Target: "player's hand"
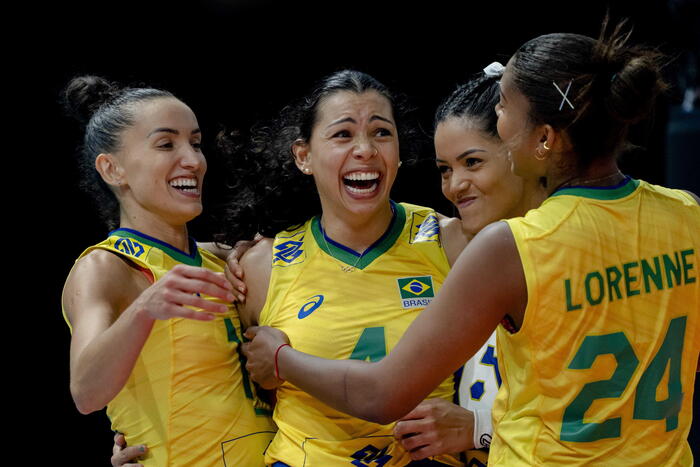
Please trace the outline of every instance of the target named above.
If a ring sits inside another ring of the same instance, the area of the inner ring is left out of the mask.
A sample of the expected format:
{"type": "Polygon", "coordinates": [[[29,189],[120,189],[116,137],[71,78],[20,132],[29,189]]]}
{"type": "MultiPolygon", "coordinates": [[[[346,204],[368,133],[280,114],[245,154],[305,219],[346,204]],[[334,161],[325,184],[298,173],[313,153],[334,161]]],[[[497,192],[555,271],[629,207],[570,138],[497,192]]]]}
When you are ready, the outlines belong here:
{"type": "Polygon", "coordinates": [[[243,344],[242,348],[243,352],[247,359],[246,368],[251,378],[265,389],[271,389],[279,386],[283,381],[277,378],[275,370],[275,354],[280,346],[284,344],[289,344],[289,340],[286,334],[277,329],[265,326],[250,326],[243,335],[251,341],[243,344]]]}
{"type": "Polygon", "coordinates": [[[178,317],[206,321],[215,318],[211,313],[224,313],[229,309],[225,303],[231,303],[234,299],[231,286],[222,273],[216,273],[205,268],[183,265],[177,265],[156,282],[141,293],[131,306],[141,309],[153,319],[163,320],[178,317]],[[219,303],[204,299],[204,295],[221,299],[224,303],[219,303]],[[203,311],[196,311],[190,307],[199,308],[203,311]]]}
{"type": "Polygon", "coordinates": [[[236,300],[241,303],[245,303],[247,289],[244,280],[244,273],[239,261],[245,252],[255,245],[264,237],[257,233],[252,241],[244,240],[238,241],[226,258],[226,266],[224,272],[227,279],[231,283],[236,294],[236,300]]]}
{"type": "Polygon", "coordinates": [[[124,435],[118,432],[116,432],[114,438],[113,454],[111,458],[111,465],[114,467],[124,466],[125,467],[144,467],[139,463],[131,463],[129,462],[138,460],[138,457],[144,455],[147,451],[147,447],[144,445],[131,446],[127,447],[124,435]]]}
{"type": "Polygon", "coordinates": [[[394,431],[394,436],[410,454],[412,460],[419,460],[442,454],[450,454],[462,452],[474,448],[473,438],[474,420],[473,413],[460,406],[439,398],[424,401],[395,424],[394,431]]]}

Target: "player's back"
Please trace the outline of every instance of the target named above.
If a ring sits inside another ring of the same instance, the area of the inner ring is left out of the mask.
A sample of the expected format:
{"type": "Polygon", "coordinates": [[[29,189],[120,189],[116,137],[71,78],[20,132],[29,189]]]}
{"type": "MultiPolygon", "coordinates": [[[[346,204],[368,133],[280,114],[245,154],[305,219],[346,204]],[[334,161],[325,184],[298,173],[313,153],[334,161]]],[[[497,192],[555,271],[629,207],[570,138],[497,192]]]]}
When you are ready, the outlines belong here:
{"type": "Polygon", "coordinates": [[[575,188],[561,190],[525,217],[509,221],[522,261],[528,288],[528,304],[522,328],[512,335],[499,326],[498,344],[503,385],[494,409],[496,432],[489,461],[503,465],[691,465],[693,459],[686,441],[692,417],[692,399],[699,345],[700,284],[698,278],[700,239],[700,208],[689,194],[628,179],[618,186],[605,189],[575,188]]]}

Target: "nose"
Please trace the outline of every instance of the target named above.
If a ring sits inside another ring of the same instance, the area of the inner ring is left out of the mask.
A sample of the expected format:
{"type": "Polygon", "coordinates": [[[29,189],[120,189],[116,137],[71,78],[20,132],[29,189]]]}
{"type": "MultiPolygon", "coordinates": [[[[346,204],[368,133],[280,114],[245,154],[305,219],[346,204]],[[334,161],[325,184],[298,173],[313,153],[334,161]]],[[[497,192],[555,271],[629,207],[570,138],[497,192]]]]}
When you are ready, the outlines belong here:
{"type": "Polygon", "coordinates": [[[449,184],[450,183],[449,187],[451,194],[455,197],[464,192],[468,190],[471,184],[471,180],[466,171],[462,170],[455,170],[450,178],[449,184]]]}
{"type": "Polygon", "coordinates": [[[197,151],[194,147],[188,146],[183,150],[180,161],[181,166],[188,169],[192,170],[196,170],[205,165],[206,167],[206,161],[201,151],[197,151]]]}
{"type": "Polygon", "coordinates": [[[361,159],[368,159],[376,155],[377,155],[378,151],[376,147],[369,138],[364,137],[360,137],[357,141],[353,148],[353,157],[361,159]]]}

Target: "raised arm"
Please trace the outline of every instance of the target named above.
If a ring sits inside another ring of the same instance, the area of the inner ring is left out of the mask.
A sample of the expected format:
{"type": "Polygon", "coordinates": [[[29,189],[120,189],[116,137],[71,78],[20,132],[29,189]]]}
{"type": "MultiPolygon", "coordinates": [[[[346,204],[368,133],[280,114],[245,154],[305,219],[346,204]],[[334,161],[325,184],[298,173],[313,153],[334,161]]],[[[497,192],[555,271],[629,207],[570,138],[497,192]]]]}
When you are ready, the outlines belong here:
{"type": "Polygon", "coordinates": [[[179,317],[201,320],[212,320],[210,313],[225,312],[228,306],[199,298],[196,293],[206,294],[230,302],[234,300],[224,276],[202,268],[178,265],[153,285],[139,272],[117,256],[107,251],[96,250],[80,260],[68,276],[63,295],[63,306],[72,328],[72,336],[70,354],[71,392],[80,413],[88,413],[101,409],[116,396],[126,382],[156,319],[179,317]],[[209,313],[203,313],[188,307],[197,307],[209,313]]]}
{"type": "Polygon", "coordinates": [[[486,228],[476,236],[462,253],[433,302],[413,323],[390,354],[378,363],[327,360],[307,355],[286,346],[279,348],[285,341],[283,333],[269,328],[259,328],[255,340],[245,347],[254,380],[270,382],[269,368],[261,374],[257,373],[258,362],[273,359],[276,352],[279,375],[315,397],[342,411],[361,418],[381,423],[388,423],[404,415],[422,400],[442,381],[476,352],[506,314],[510,315],[518,325],[522,322],[527,296],[524,274],[511,231],[506,223],[498,223],[486,228]],[[405,374],[412,374],[407,380],[405,374]]]}

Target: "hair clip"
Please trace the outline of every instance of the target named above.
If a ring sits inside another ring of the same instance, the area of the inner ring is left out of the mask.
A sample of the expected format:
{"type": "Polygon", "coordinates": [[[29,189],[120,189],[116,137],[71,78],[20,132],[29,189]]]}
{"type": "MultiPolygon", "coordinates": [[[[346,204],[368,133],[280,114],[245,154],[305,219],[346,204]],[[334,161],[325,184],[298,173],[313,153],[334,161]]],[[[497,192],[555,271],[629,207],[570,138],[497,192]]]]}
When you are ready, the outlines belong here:
{"type": "Polygon", "coordinates": [[[483,69],[484,74],[489,78],[500,77],[504,74],[505,68],[501,63],[497,62],[493,62],[483,69]]]}
{"type": "Polygon", "coordinates": [[[562,92],[558,85],[554,81],[552,82],[555,87],[559,93],[563,96],[563,99],[559,107],[559,111],[561,111],[565,102],[572,108],[570,109],[574,109],[573,105],[570,101],[567,96],[571,86],[573,80],[570,80],[567,87],[565,92],[562,92]]]}

